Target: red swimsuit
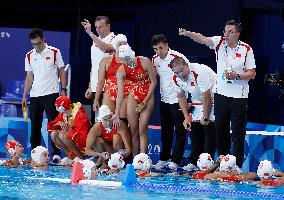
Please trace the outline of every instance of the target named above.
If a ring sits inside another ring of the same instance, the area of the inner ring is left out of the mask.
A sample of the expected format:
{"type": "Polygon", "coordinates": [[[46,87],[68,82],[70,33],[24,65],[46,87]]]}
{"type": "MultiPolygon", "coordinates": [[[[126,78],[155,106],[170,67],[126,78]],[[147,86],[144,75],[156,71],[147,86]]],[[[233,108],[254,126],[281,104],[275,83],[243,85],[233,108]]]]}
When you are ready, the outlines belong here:
{"type": "Polygon", "coordinates": [[[107,142],[108,142],[112,143],[113,141],[113,135],[117,134],[117,130],[113,129],[109,132],[108,133],[102,123],[101,121],[99,124],[100,125],[102,138],[107,142]]]}
{"type": "Polygon", "coordinates": [[[240,182],[240,180],[237,176],[233,175],[229,175],[231,176],[227,176],[220,178],[224,181],[231,182],[240,182]]]}
{"type": "Polygon", "coordinates": [[[280,185],[279,182],[278,182],[274,180],[263,180],[260,182],[264,185],[269,186],[279,186],[280,185]]]}
{"type": "Polygon", "coordinates": [[[117,72],[121,65],[123,65],[122,63],[118,63],[116,60],[115,55],[113,55],[111,63],[109,66],[107,72],[106,70],[106,75],[104,88],[104,92],[110,97],[112,101],[116,102],[118,89],[117,86],[117,78],[116,76],[117,72]]]}
{"type": "Polygon", "coordinates": [[[199,179],[203,180],[206,175],[206,173],[202,171],[198,171],[200,172],[195,172],[192,176],[193,179],[199,179]]]}
{"type": "Polygon", "coordinates": [[[133,69],[125,65],[124,64],[124,68],[126,73],[126,78],[124,86],[125,93],[132,94],[139,105],[146,97],[148,93],[151,82],[149,76],[148,72],[145,70],[141,63],[141,61],[139,57],[137,57],[137,66],[133,69]]]}

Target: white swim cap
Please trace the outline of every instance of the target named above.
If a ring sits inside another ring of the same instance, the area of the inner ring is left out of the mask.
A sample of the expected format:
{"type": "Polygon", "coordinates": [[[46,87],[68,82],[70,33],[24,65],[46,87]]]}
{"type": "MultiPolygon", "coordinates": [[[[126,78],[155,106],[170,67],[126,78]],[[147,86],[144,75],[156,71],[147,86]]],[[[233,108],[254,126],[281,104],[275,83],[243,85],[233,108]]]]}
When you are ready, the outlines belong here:
{"type": "Polygon", "coordinates": [[[72,183],[76,183],[80,181],[81,180],[90,179],[88,180],[92,179],[92,169],[95,165],[96,164],[92,161],[87,159],[78,162],[74,162],[72,170],[71,181],[72,183]]]}
{"type": "Polygon", "coordinates": [[[91,179],[91,171],[94,166],[96,166],[96,164],[92,161],[88,159],[78,162],[81,163],[83,167],[83,168],[82,170],[85,177],[85,179],[91,179]]]}
{"type": "Polygon", "coordinates": [[[151,169],[152,165],[152,162],[150,158],[147,154],[143,153],[139,153],[141,154],[136,155],[133,160],[133,163],[134,169],[143,170],[147,170],[151,169]]]}
{"type": "Polygon", "coordinates": [[[257,175],[261,178],[265,178],[265,179],[269,178],[273,176],[275,172],[275,170],[271,162],[272,161],[264,160],[259,163],[257,171],[257,175]]]}
{"type": "Polygon", "coordinates": [[[232,171],[236,169],[236,157],[232,155],[231,155],[227,154],[229,155],[224,156],[222,160],[221,159],[220,167],[220,171],[232,172],[232,171]]]}
{"type": "Polygon", "coordinates": [[[5,145],[7,151],[10,156],[12,156],[16,155],[16,146],[19,145],[17,146],[22,145],[18,142],[13,140],[10,140],[6,142],[5,145]]]}
{"type": "Polygon", "coordinates": [[[38,164],[41,164],[41,154],[46,151],[48,152],[48,149],[42,146],[38,146],[32,150],[31,153],[31,157],[34,162],[38,164]]]}
{"type": "Polygon", "coordinates": [[[123,34],[117,34],[115,38],[117,42],[123,42],[121,41],[126,42],[127,42],[127,37],[123,34]]]}
{"type": "Polygon", "coordinates": [[[117,170],[119,170],[123,168],[125,164],[123,157],[120,153],[115,153],[111,155],[111,157],[108,162],[108,166],[112,169],[117,170]]]}
{"type": "Polygon", "coordinates": [[[135,58],[135,53],[128,44],[124,45],[121,45],[119,48],[119,58],[124,58],[126,57],[135,58]]]}
{"type": "Polygon", "coordinates": [[[102,118],[108,115],[113,115],[112,111],[110,109],[107,105],[102,105],[99,109],[98,121],[102,121],[102,118]]]}
{"type": "Polygon", "coordinates": [[[214,162],[210,154],[206,153],[202,153],[202,155],[201,153],[197,162],[197,164],[198,168],[202,171],[205,171],[209,169],[214,163],[214,162]]]}

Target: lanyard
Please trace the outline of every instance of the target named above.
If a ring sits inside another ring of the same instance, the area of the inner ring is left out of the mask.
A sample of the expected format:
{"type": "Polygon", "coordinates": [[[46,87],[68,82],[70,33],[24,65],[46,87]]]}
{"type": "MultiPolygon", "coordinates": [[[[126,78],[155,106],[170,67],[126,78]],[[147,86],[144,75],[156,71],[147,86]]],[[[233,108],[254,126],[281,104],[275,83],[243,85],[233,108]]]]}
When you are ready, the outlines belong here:
{"type": "MultiPolygon", "coordinates": [[[[234,54],[235,53],[232,59],[231,60],[230,62],[229,60],[228,49],[228,45],[225,46],[225,67],[224,71],[223,78],[226,79],[225,76],[225,72],[228,71],[226,72],[231,72],[233,68],[233,64],[235,61],[237,52],[239,51],[240,46],[240,42],[238,39],[237,46],[234,50],[235,50],[234,54]]],[[[233,83],[233,81],[231,80],[227,80],[227,83],[233,83]]]]}
{"type": "Polygon", "coordinates": [[[234,50],[235,50],[234,54],[235,53],[232,60],[231,59],[231,63],[229,60],[228,49],[228,45],[225,46],[225,64],[226,62],[225,66],[225,70],[232,71],[234,60],[235,62],[237,52],[239,51],[240,46],[240,42],[238,39],[237,46],[234,50]]]}

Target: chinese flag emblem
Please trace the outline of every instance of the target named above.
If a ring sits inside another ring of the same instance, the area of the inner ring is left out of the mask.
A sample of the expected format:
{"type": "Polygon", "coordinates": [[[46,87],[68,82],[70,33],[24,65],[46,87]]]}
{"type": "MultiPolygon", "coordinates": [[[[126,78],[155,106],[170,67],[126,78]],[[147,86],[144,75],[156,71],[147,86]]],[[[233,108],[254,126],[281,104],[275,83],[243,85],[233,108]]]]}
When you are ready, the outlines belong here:
{"type": "Polygon", "coordinates": [[[236,58],[241,58],[241,54],[240,53],[236,53],[236,58]]]}

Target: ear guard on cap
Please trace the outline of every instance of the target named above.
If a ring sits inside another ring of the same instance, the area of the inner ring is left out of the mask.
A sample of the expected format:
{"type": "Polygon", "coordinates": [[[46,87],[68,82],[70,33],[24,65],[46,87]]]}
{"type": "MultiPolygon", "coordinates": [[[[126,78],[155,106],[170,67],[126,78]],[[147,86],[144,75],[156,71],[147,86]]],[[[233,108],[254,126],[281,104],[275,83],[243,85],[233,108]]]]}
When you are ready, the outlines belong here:
{"type": "Polygon", "coordinates": [[[108,162],[108,166],[112,169],[115,170],[119,170],[123,168],[125,164],[123,157],[120,153],[113,153],[115,154],[111,154],[111,157],[108,162]]]}
{"type": "Polygon", "coordinates": [[[225,155],[221,161],[220,166],[220,171],[233,172],[231,171],[236,170],[236,157],[232,155],[226,155],[226,157],[225,155]]]}
{"type": "Polygon", "coordinates": [[[41,162],[41,154],[46,151],[48,151],[48,149],[42,146],[38,146],[32,150],[31,153],[31,157],[34,162],[38,164],[41,164],[42,160],[41,162]]]}
{"type": "Polygon", "coordinates": [[[71,104],[71,102],[69,98],[65,96],[59,96],[56,100],[55,102],[56,108],[58,112],[63,113],[64,111],[69,109],[71,104]]]}
{"type": "Polygon", "coordinates": [[[108,115],[112,115],[113,114],[109,107],[106,105],[102,105],[99,109],[98,121],[102,121],[102,118],[108,115]]]}
{"type": "Polygon", "coordinates": [[[133,58],[135,57],[135,53],[128,44],[126,45],[121,45],[119,48],[119,58],[121,58],[128,57],[133,58]]]}
{"type": "Polygon", "coordinates": [[[12,156],[16,155],[16,149],[15,149],[17,145],[20,145],[20,143],[16,141],[10,140],[5,143],[5,147],[9,155],[12,156]]]}
{"type": "Polygon", "coordinates": [[[150,158],[147,154],[143,153],[139,153],[141,154],[136,155],[133,160],[133,163],[134,169],[143,170],[150,170],[152,166],[152,162],[150,158]]]}
{"type": "Polygon", "coordinates": [[[73,164],[71,180],[72,183],[76,183],[80,181],[80,180],[89,179],[89,181],[92,177],[92,169],[95,165],[96,166],[94,162],[90,160],[86,159],[79,162],[74,162],[73,164]]]}
{"type": "Polygon", "coordinates": [[[205,171],[209,169],[214,163],[213,159],[211,158],[210,154],[206,153],[202,153],[202,155],[201,153],[197,162],[197,164],[198,168],[202,171],[205,171]]]}
{"type": "Polygon", "coordinates": [[[272,177],[273,175],[274,177],[275,170],[271,162],[272,161],[264,160],[263,161],[262,160],[258,166],[257,173],[257,175],[261,178],[267,179],[272,177]]]}

